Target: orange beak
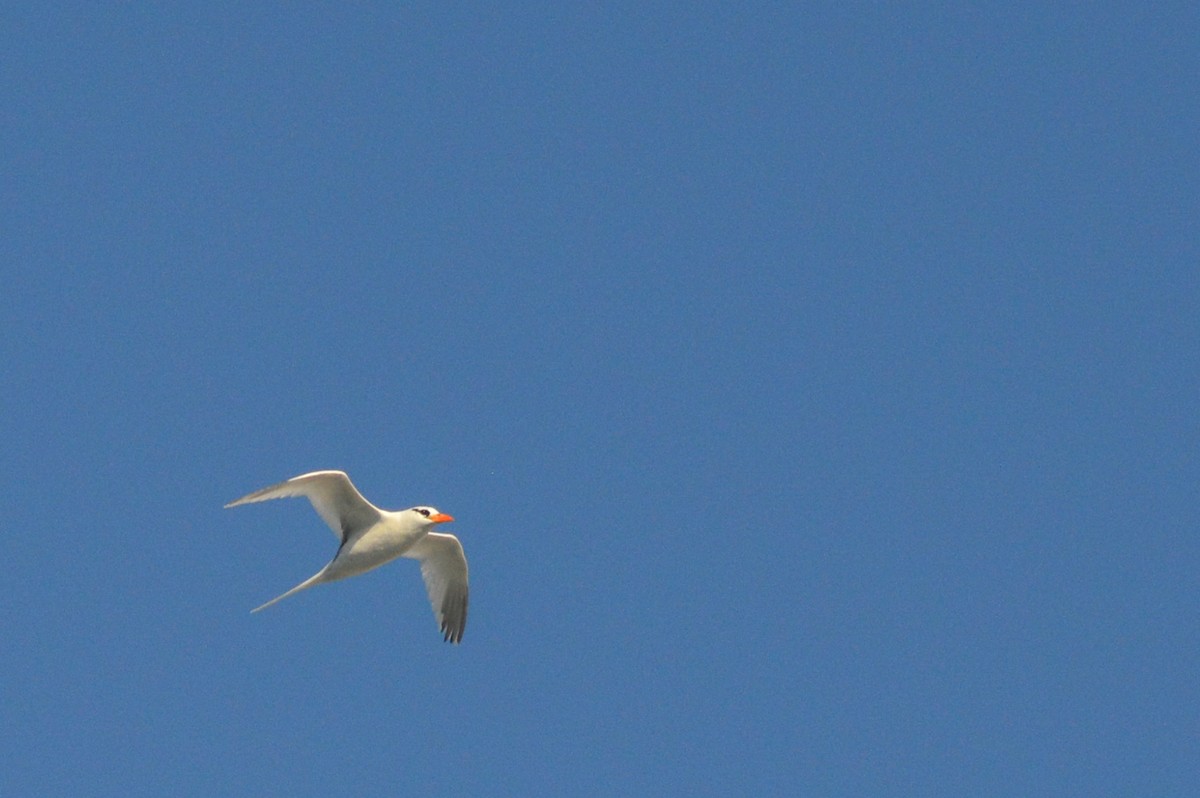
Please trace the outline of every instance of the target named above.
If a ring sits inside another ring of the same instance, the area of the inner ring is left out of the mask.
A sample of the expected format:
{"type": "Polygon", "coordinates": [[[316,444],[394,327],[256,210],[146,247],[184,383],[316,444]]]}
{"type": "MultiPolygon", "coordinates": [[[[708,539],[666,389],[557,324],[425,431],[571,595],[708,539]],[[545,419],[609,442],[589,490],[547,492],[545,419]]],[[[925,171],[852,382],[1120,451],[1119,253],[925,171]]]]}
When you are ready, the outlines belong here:
{"type": "Polygon", "coordinates": [[[454,520],[453,516],[443,513],[432,515],[429,518],[430,521],[436,523],[441,523],[450,522],[454,520]]]}

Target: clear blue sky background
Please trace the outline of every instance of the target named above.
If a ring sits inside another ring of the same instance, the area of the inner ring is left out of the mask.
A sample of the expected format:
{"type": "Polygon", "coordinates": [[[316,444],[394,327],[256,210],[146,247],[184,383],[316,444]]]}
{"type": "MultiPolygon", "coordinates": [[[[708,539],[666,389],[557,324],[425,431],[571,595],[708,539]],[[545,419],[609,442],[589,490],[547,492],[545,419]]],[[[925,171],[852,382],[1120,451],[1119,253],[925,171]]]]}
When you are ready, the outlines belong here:
{"type": "Polygon", "coordinates": [[[1198,479],[1200,14],[1195,4],[863,4],[353,5],[208,3],[201,7],[36,5],[5,11],[0,59],[0,324],[4,556],[0,791],[2,795],[946,795],[1195,795],[1200,788],[1198,479]],[[453,515],[472,568],[471,618],[460,648],[442,643],[411,560],[294,597],[258,616],[247,612],[323,566],[336,542],[302,500],[222,511],[229,499],[316,468],[342,468],[381,507],[430,503],[453,515]]]}

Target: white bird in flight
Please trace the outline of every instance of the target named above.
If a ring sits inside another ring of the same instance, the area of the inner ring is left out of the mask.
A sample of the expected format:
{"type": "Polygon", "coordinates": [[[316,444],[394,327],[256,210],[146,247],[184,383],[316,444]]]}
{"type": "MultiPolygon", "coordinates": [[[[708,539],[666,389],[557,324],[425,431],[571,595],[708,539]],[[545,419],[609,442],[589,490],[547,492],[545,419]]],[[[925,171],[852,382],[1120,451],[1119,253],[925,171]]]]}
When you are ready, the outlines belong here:
{"type": "Polygon", "coordinates": [[[468,567],[462,546],[455,535],[433,532],[434,525],[455,520],[431,507],[419,506],[399,511],[381,510],[365,500],[343,471],[330,470],[307,473],[249,494],[228,504],[224,508],[279,498],[305,496],[342,542],[333,559],[317,573],[279,596],[252,610],[257,612],[285,598],[315,585],[357,575],[376,568],[402,556],[418,560],[435,617],[446,642],[460,643],[465,626],[468,604],[468,567]]]}

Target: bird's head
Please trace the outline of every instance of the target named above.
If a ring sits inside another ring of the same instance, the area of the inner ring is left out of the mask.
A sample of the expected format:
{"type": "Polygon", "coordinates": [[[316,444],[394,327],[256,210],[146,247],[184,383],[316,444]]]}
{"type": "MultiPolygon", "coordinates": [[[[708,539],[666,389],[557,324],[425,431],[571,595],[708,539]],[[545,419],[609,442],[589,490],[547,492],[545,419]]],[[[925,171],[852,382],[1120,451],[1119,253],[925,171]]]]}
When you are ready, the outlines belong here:
{"type": "Polygon", "coordinates": [[[428,522],[433,524],[449,522],[454,520],[452,516],[439,512],[436,508],[424,506],[418,506],[410,509],[409,511],[418,515],[428,522]]]}

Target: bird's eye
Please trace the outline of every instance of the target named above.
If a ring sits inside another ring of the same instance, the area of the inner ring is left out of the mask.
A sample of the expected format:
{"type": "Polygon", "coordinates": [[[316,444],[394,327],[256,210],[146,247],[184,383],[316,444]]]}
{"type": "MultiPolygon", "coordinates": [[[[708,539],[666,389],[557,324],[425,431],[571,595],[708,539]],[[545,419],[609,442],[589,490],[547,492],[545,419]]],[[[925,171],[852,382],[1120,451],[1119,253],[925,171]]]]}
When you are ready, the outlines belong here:
{"type": "Polygon", "coordinates": [[[426,517],[429,517],[430,513],[429,510],[422,508],[414,508],[417,512],[426,517]]]}

